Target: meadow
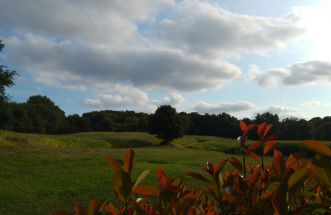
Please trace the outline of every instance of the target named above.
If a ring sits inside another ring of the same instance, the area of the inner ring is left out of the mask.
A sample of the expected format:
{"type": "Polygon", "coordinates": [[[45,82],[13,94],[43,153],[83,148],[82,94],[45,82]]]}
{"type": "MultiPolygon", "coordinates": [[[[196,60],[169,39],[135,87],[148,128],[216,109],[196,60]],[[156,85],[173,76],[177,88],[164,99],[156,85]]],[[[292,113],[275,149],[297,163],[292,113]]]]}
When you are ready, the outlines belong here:
{"type": "MultiPolygon", "coordinates": [[[[114,198],[111,186],[112,171],[104,159],[109,156],[121,159],[127,148],[132,147],[136,153],[136,161],[133,174],[135,178],[143,169],[150,169],[153,173],[146,178],[146,183],[154,182],[156,177],[156,169],[159,165],[165,170],[166,174],[172,177],[183,177],[186,183],[192,186],[200,186],[197,182],[185,177],[185,173],[194,170],[199,171],[205,167],[207,161],[216,162],[221,160],[232,154],[239,157],[238,153],[240,149],[237,140],[224,138],[204,136],[185,136],[175,140],[171,146],[159,146],[160,140],[153,136],[145,133],[121,132],[93,132],[64,135],[49,135],[21,134],[12,132],[0,131],[0,214],[51,214],[58,209],[71,210],[74,203],[78,201],[87,204],[89,198],[97,198],[101,199],[114,198]]],[[[282,141],[278,146],[300,149],[302,145],[297,141],[282,141]]],[[[256,164],[252,158],[247,161],[256,164]]]]}

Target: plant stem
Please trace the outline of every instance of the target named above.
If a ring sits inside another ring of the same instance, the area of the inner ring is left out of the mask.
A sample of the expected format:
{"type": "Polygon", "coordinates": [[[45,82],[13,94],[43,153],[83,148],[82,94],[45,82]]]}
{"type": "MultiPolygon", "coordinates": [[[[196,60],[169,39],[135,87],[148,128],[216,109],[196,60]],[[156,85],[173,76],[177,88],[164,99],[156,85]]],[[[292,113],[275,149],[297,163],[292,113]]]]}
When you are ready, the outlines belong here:
{"type": "Polygon", "coordinates": [[[127,215],[128,213],[128,202],[126,202],[125,205],[125,213],[123,214],[127,215]]]}
{"type": "Polygon", "coordinates": [[[161,194],[160,192],[159,203],[159,215],[162,215],[162,203],[161,198],[161,194]]]}
{"type": "Polygon", "coordinates": [[[246,162],[245,158],[244,145],[243,144],[242,156],[243,162],[244,176],[245,181],[246,179],[246,162]]]}
{"type": "Polygon", "coordinates": [[[263,149],[263,143],[262,141],[261,148],[261,158],[262,168],[264,171],[264,162],[263,149]]]}

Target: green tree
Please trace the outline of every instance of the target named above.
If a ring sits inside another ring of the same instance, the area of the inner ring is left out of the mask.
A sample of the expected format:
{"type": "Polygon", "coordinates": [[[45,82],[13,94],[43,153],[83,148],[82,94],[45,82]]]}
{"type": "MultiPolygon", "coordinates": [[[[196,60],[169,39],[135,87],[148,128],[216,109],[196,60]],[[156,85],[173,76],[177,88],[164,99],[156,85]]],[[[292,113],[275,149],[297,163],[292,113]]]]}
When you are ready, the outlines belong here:
{"type": "MultiPolygon", "coordinates": [[[[14,85],[14,77],[18,74],[14,71],[8,70],[6,66],[2,65],[0,65],[0,103],[4,103],[4,102],[8,101],[8,97],[5,92],[5,88],[8,87],[10,87],[14,85]]],[[[0,53],[4,47],[4,45],[0,39],[0,53]]]]}
{"type": "Polygon", "coordinates": [[[63,131],[66,126],[66,120],[64,112],[57,106],[46,96],[36,95],[37,96],[32,96],[27,100],[26,105],[30,120],[33,122],[33,129],[36,129],[32,132],[45,133],[59,133],[63,132],[63,131]]]}
{"type": "Polygon", "coordinates": [[[1,103],[0,101],[0,129],[7,130],[11,130],[13,126],[13,114],[8,103],[1,103]]]}
{"type": "Polygon", "coordinates": [[[154,114],[151,116],[150,121],[150,133],[152,134],[156,134],[161,140],[162,138],[161,145],[168,145],[174,139],[182,136],[183,134],[183,124],[181,120],[179,115],[177,114],[176,109],[172,107],[169,105],[163,105],[159,107],[158,107],[154,114]]]}

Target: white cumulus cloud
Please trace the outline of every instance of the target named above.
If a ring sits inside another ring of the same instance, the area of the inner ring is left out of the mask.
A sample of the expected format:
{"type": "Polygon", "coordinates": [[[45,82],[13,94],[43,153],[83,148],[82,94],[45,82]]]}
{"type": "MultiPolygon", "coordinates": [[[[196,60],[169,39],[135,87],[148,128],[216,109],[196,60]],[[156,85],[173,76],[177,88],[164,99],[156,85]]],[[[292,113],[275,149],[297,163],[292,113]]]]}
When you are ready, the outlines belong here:
{"type": "Polygon", "coordinates": [[[194,109],[198,112],[201,113],[209,113],[216,114],[224,112],[227,113],[233,113],[251,110],[255,109],[256,107],[255,105],[249,102],[245,101],[241,101],[237,102],[223,102],[216,104],[212,104],[205,102],[201,102],[197,105],[196,105],[194,109]]]}
{"type": "Polygon", "coordinates": [[[285,86],[298,86],[302,85],[325,84],[331,84],[331,62],[325,61],[307,61],[305,62],[301,62],[290,65],[285,68],[279,68],[273,69],[265,73],[258,75],[255,80],[262,86],[267,87],[273,87],[282,85],[285,86]]]}

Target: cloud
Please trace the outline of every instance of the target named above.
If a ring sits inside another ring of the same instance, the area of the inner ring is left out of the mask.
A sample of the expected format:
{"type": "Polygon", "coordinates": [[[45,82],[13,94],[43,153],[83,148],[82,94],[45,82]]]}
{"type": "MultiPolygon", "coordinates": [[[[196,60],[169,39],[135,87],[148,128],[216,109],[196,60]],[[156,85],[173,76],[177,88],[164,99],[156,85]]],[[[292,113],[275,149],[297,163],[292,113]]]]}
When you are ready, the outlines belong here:
{"type": "Polygon", "coordinates": [[[256,77],[258,84],[264,87],[273,87],[281,85],[286,86],[293,86],[308,85],[319,84],[323,83],[330,84],[331,82],[331,62],[325,61],[307,61],[293,64],[285,68],[279,68],[273,69],[256,77]]]}
{"type": "Polygon", "coordinates": [[[294,12],[285,17],[275,18],[245,15],[231,12],[206,2],[198,1],[183,1],[177,4],[177,8],[174,12],[173,18],[165,19],[156,34],[172,46],[177,46],[192,53],[200,55],[216,55],[221,53],[226,54],[255,53],[259,54],[276,48],[284,47],[286,43],[294,40],[304,32],[302,28],[298,27],[298,17],[294,12]]]}
{"type": "Polygon", "coordinates": [[[156,106],[165,105],[169,105],[174,106],[181,103],[185,100],[183,96],[177,93],[171,93],[170,95],[166,96],[161,100],[157,100],[153,102],[156,106]]]}
{"type": "Polygon", "coordinates": [[[262,113],[269,112],[278,115],[280,119],[291,118],[291,117],[300,118],[306,118],[304,114],[301,113],[299,109],[291,107],[275,105],[271,105],[271,106],[266,107],[257,111],[255,115],[258,113],[262,113]]]}
{"type": "MultiPolygon", "coordinates": [[[[176,105],[184,101],[183,94],[222,87],[228,83],[241,77],[241,69],[230,61],[233,55],[250,54],[261,54],[282,47],[302,34],[302,29],[297,26],[296,14],[275,18],[238,14],[221,8],[206,1],[186,0],[181,1],[169,0],[141,0],[131,1],[99,0],[95,1],[81,0],[78,5],[76,1],[64,0],[33,0],[29,1],[19,0],[0,0],[1,10],[0,17],[1,23],[6,29],[4,40],[9,51],[4,53],[3,59],[24,73],[29,72],[36,83],[53,87],[84,91],[96,91],[95,95],[85,99],[84,104],[97,109],[108,108],[124,108],[152,112],[157,105],[165,104],[176,105]],[[168,95],[155,101],[151,101],[147,92],[158,90],[168,95]]],[[[195,108],[209,112],[237,112],[254,109],[254,105],[246,102],[213,104],[201,103],[195,108]]],[[[252,76],[262,79],[260,73],[256,72],[252,76]]],[[[276,81],[284,74],[274,76],[276,81]]]]}
{"type": "Polygon", "coordinates": [[[123,109],[140,111],[145,112],[150,112],[154,111],[156,107],[150,102],[149,98],[147,93],[139,89],[129,85],[121,84],[117,84],[107,89],[108,90],[103,89],[104,92],[99,94],[93,98],[87,98],[84,100],[84,104],[94,109],[123,109]]]}
{"type": "Polygon", "coordinates": [[[166,96],[160,100],[151,100],[146,92],[140,89],[130,85],[126,84],[117,84],[110,86],[108,85],[99,87],[98,90],[100,92],[97,96],[86,98],[83,103],[91,108],[100,110],[105,109],[120,109],[133,110],[150,113],[156,110],[157,106],[164,105],[169,105],[174,106],[184,101],[184,97],[177,93],[172,93],[166,96]]]}
{"type": "Polygon", "coordinates": [[[34,0],[30,1],[16,0],[8,1],[0,0],[3,11],[0,15],[3,25],[10,27],[17,36],[9,37],[6,42],[11,55],[7,57],[8,61],[22,68],[29,70],[37,82],[54,86],[68,86],[72,89],[82,90],[92,83],[101,82],[117,83],[128,81],[134,86],[169,91],[196,91],[221,87],[228,82],[241,76],[240,69],[224,59],[210,54],[215,52],[227,53],[232,52],[239,54],[243,52],[252,53],[264,51],[282,46],[298,36],[301,32],[292,16],[280,18],[259,17],[239,14],[228,11],[206,2],[192,1],[157,0],[153,1],[141,0],[132,2],[127,0],[119,1],[98,0],[97,3],[86,0],[80,1],[79,7],[75,2],[66,0],[53,1],[49,0],[34,0]],[[166,11],[169,15],[162,15],[166,11]]]}
{"type": "Polygon", "coordinates": [[[210,113],[214,114],[226,112],[224,113],[233,113],[251,110],[256,108],[257,107],[253,104],[249,102],[244,101],[240,101],[238,102],[222,102],[218,104],[212,104],[205,102],[201,102],[197,105],[196,105],[194,109],[198,112],[201,113],[210,113]]]}
{"type": "Polygon", "coordinates": [[[78,5],[76,1],[64,0],[30,0],[29,2],[24,0],[0,0],[0,3],[2,11],[0,15],[1,24],[23,32],[38,32],[44,35],[68,39],[87,41],[91,43],[102,45],[111,43],[112,46],[121,45],[126,45],[130,42],[136,41],[137,27],[136,22],[152,19],[157,12],[171,7],[175,4],[173,0],[134,0],[136,1],[124,0],[119,1],[111,0],[100,0],[94,1],[84,0],[80,0],[78,5]]]}
{"type": "Polygon", "coordinates": [[[317,107],[321,106],[321,102],[317,101],[309,101],[311,102],[307,102],[303,104],[302,105],[302,106],[309,107],[317,107]]]}
{"type": "Polygon", "coordinates": [[[278,115],[281,120],[287,118],[295,117],[296,118],[307,118],[299,109],[291,107],[278,105],[272,105],[262,108],[257,107],[255,104],[245,101],[239,101],[237,102],[222,102],[218,104],[212,104],[205,102],[201,102],[193,108],[194,110],[200,113],[205,113],[216,114],[226,112],[224,113],[229,113],[237,117],[242,118],[249,117],[253,118],[259,113],[261,114],[267,112],[273,113],[278,115]]]}
{"type": "Polygon", "coordinates": [[[259,76],[261,76],[262,73],[258,65],[253,65],[255,64],[251,65],[250,65],[248,69],[247,75],[247,79],[250,81],[256,81],[259,76]]]}
{"type": "Polygon", "coordinates": [[[23,39],[13,37],[9,38],[7,42],[11,50],[16,54],[7,56],[11,61],[25,69],[30,71],[39,83],[50,84],[58,82],[82,85],[83,84],[91,85],[91,83],[99,82],[115,83],[127,81],[138,87],[147,87],[155,89],[170,89],[180,91],[196,91],[204,89],[220,87],[227,82],[239,77],[241,73],[239,68],[232,64],[225,62],[212,62],[187,55],[179,51],[159,48],[152,49],[148,48],[138,49],[133,47],[129,48],[106,50],[88,46],[80,47],[76,47],[74,43],[67,41],[58,42],[33,34],[29,34],[23,39]]]}
{"type": "Polygon", "coordinates": [[[307,101],[309,102],[306,102],[302,104],[301,105],[301,106],[311,108],[327,108],[331,107],[331,103],[329,102],[312,101],[307,101]]]}

